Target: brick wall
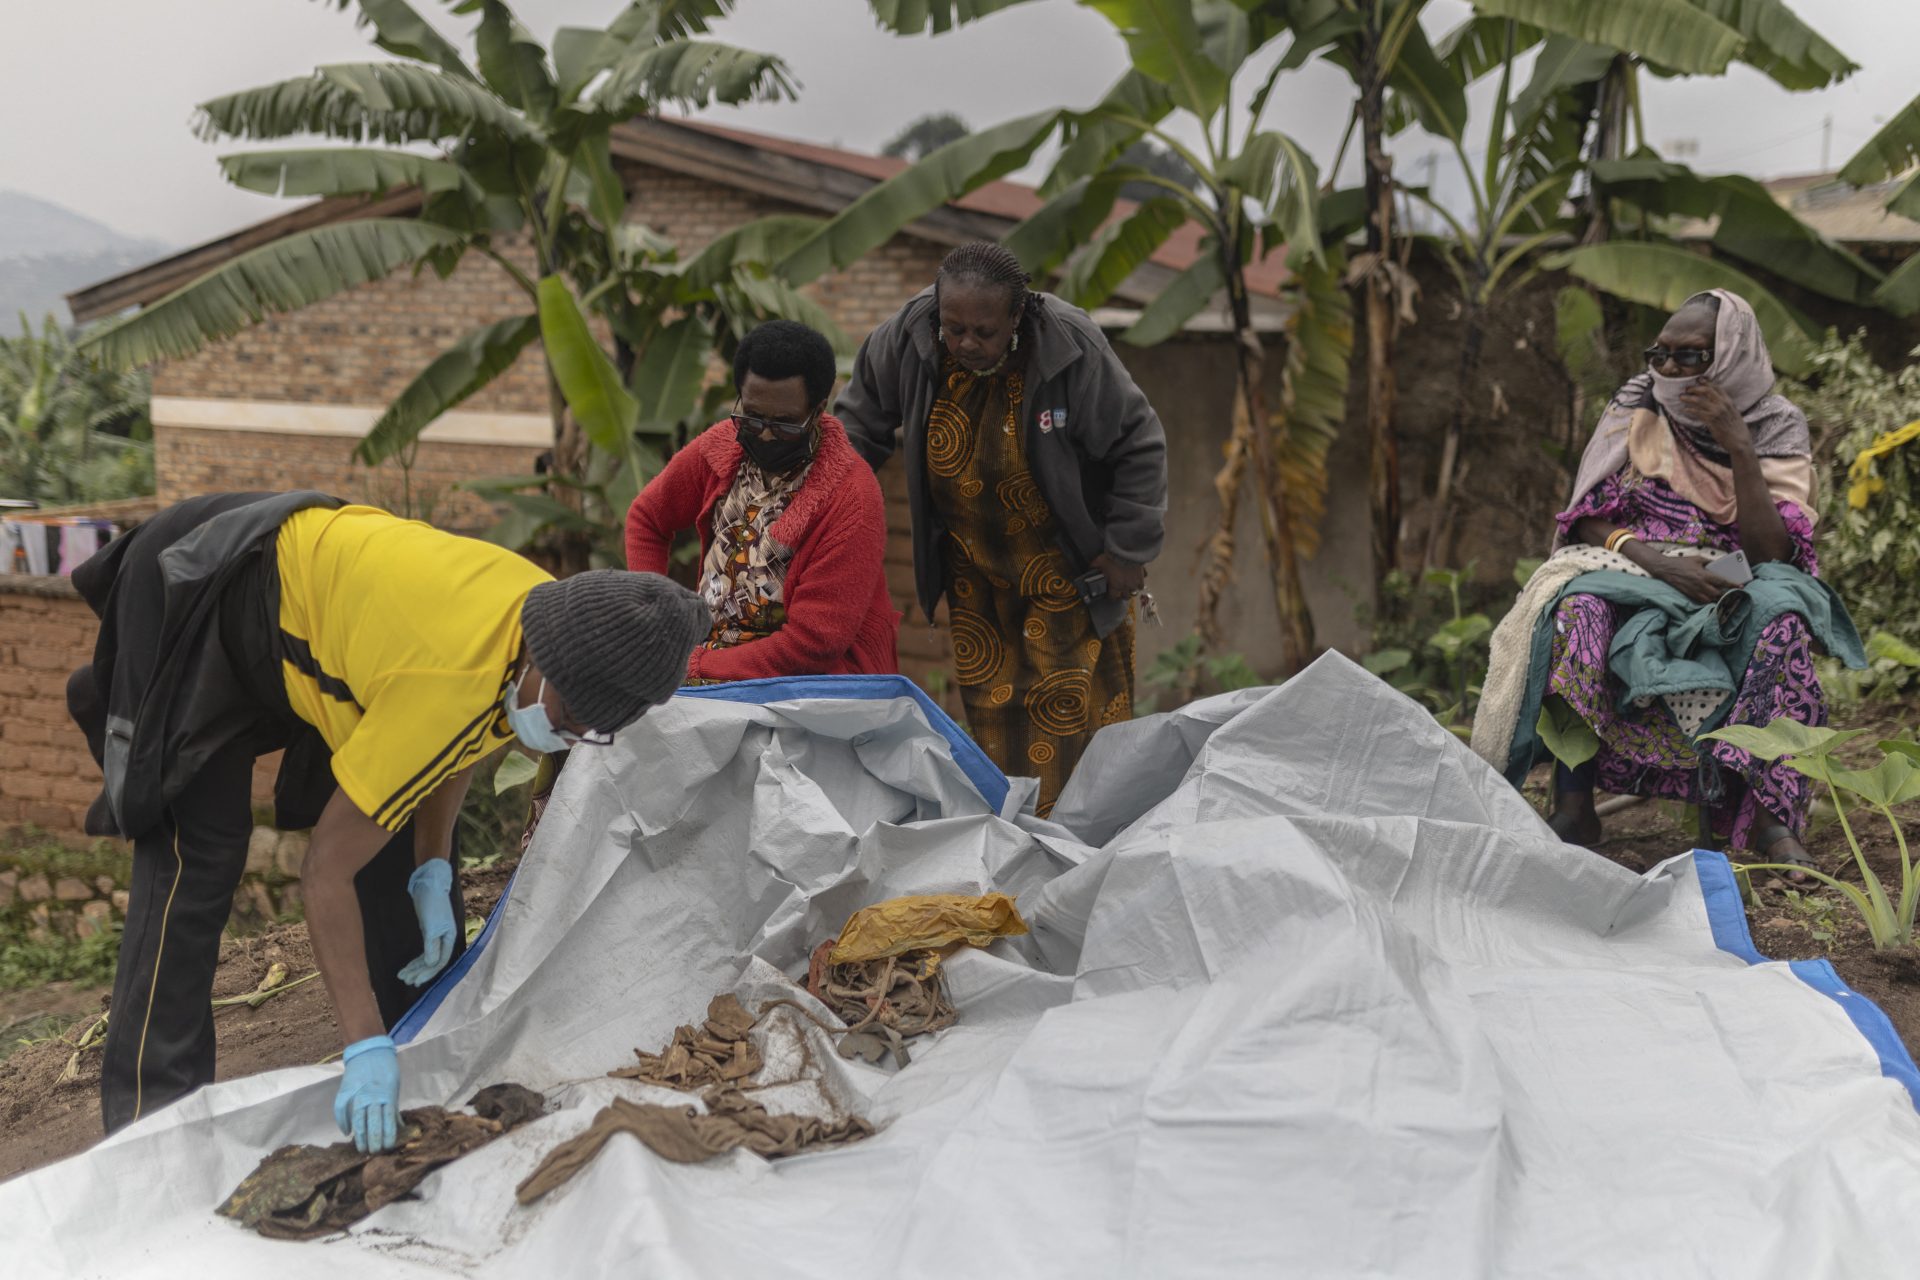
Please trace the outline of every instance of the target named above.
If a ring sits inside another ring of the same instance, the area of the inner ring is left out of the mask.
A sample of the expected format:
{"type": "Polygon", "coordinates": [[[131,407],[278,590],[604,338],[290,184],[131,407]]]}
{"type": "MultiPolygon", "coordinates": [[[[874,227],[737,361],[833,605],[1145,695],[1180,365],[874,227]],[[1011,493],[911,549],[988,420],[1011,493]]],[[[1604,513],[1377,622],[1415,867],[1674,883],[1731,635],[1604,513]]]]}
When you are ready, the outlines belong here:
{"type": "Polygon", "coordinates": [[[79,835],[86,809],[98,792],[100,774],[66,708],[66,682],[71,671],[91,656],[97,624],[93,614],[64,579],[0,577],[0,704],[0,828],[32,824],[64,837],[79,835]]]}
{"type": "Polygon", "coordinates": [[[484,499],[455,487],[463,482],[488,477],[530,474],[540,450],[508,446],[421,442],[409,477],[395,464],[371,468],[352,462],[353,438],[173,427],[158,428],[155,441],[156,484],[159,496],[167,502],[206,492],[312,488],[419,518],[456,531],[477,532],[491,524],[494,514],[484,499]]]}
{"type": "MultiPolygon", "coordinates": [[[[497,263],[469,254],[449,278],[401,272],[290,313],[272,317],[191,356],[155,365],[153,395],[157,396],[383,406],[459,337],[485,324],[532,309],[497,263]]],[[[546,376],[537,346],[528,348],[508,371],[461,406],[467,410],[547,412],[546,376]]],[[[508,244],[503,255],[530,263],[526,246],[508,244]]]]}
{"type": "MultiPolygon", "coordinates": [[[[64,578],[0,576],[0,780],[0,832],[31,825],[67,842],[85,843],[84,816],[101,787],[101,773],[67,711],[66,683],[72,671],[91,660],[98,631],[97,619],[64,578]]],[[[275,752],[256,763],[253,788],[255,804],[270,803],[280,757],[275,752]]]]}

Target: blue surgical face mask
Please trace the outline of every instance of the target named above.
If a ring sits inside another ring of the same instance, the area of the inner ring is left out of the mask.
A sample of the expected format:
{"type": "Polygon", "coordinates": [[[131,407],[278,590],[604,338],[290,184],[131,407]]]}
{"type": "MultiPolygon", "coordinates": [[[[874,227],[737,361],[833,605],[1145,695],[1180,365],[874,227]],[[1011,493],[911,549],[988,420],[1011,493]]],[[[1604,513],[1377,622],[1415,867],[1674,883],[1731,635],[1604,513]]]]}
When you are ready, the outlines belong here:
{"type": "Polygon", "coordinates": [[[519,686],[518,680],[509,686],[503,698],[503,708],[510,725],[519,741],[531,750],[546,754],[552,754],[567,751],[569,744],[552,726],[544,701],[546,680],[543,675],[539,691],[531,704],[524,707],[515,706],[515,700],[519,686]]]}

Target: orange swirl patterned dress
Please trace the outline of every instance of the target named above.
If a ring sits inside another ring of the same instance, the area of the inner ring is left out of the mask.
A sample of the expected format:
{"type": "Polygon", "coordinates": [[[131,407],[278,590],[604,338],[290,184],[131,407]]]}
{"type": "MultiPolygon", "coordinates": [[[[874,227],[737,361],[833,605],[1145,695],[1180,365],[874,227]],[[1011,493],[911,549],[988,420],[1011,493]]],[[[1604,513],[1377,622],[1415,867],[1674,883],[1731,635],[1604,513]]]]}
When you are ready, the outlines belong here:
{"type": "Polygon", "coordinates": [[[943,388],[929,414],[927,449],[930,495],[946,529],[943,552],[956,675],[971,734],[984,751],[1009,775],[1039,777],[1039,814],[1045,817],[1096,729],[1132,717],[1134,626],[1131,618],[1102,641],[1071,583],[1069,563],[1057,544],[1053,518],[1027,466],[1017,423],[1024,385],[1018,354],[1001,374],[981,377],[943,358],[943,388]]]}

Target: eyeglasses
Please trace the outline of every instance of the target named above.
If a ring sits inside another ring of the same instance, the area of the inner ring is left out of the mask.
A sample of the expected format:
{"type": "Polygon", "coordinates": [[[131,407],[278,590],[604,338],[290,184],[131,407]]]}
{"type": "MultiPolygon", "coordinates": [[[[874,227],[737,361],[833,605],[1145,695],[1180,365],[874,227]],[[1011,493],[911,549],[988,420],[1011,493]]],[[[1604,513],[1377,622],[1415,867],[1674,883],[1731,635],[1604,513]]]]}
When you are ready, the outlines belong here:
{"type": "Polygon", "coordinates": [[[800,422],[792,422],[760,417],[743,413],[736,402],[732,417],[737,426],[745,428],[754,435],[769,430],[776,436],[788,439],[797,439],[807,434],[811,429],[812,415],[800,422]]]}
{"type": "Polygon", "coordinates": [[[1657,367],[1671,361],[1684,371],[1695,371],[1710,366],[1716,353],[1710,348],[1670,348],[1654,345],[1645,349],[1644,354],[1649,367],[1657,367]]]}

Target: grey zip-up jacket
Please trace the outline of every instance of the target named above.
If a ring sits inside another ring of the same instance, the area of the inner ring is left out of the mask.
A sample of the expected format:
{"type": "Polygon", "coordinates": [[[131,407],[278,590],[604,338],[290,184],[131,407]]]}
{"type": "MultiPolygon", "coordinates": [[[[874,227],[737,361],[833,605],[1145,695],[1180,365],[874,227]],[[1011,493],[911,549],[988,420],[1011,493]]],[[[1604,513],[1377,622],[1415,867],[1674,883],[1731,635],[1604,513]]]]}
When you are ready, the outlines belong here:
{"type": "MultiPolygon", "coordinates": [[[[1156,558],[1163,545],[1167,487],[1166,443],[1160,419],[1089,315],[1051,295],[1041,294],[1044,320],[1023,330],[1023,342],[1031,342],[1021,414],[1022,439],[1029,468],[1051,511],[1075,576],[1103,551],[1118,560],[1145,565],[1156,558]]],[[[927,423],[937,388],[940,357],[935,338],[933,290],[929,286],[868,336],[857,354],[850,383],[835,404],[850,441],[871,466],[878,467],[895,451],[897,435],[904,438],[918,596],[929,619],[944,590],[941,544],[944,526],[932,503],[926,468],[927,423]]],[[[1090,610],[1099,635],[1106,636],[1126,618],[1126,603],[1102,598],[1090,610]]]]}

